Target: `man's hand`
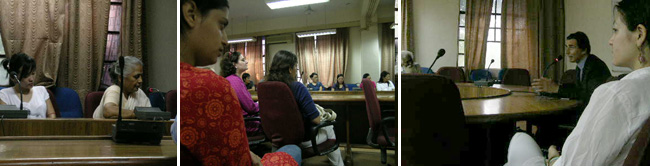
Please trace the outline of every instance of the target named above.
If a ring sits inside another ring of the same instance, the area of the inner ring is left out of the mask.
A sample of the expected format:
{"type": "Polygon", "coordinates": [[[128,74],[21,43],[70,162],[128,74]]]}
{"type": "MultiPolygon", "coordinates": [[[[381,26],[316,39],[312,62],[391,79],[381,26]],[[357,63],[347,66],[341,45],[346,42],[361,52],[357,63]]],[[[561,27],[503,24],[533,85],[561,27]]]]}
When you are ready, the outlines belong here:
{"type": "Polygon", "coordinates": [[[560,155],[555,145],[551,145],[548,149],[548,159],[550,159],[557,156],[561,156],[560,155]]]}
{"type": "Polygon", "coordinates": [[[534,79],[532,85],[536,92],[542,92],[553,93],[557,93],[559,89],[559,85],[558,85],[551,80],[547,78],[542,78],[538,79],[534,79]]]}

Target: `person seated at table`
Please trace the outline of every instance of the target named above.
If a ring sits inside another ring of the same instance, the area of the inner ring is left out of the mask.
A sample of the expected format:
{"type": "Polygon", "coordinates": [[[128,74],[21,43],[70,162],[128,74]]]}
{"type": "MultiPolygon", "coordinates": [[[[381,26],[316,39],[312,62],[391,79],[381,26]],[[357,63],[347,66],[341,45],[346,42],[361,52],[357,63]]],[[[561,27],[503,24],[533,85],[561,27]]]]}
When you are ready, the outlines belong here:
{"type": "Polygon", "coordinates": [[[607,79],[611,77],[611,74],[606,64],[595,55],[591,54],[591,48],[589,40],[585,33],[578,31],[567,36],[566,41],[566,56],[572,63],[576,63],[576,82],[573,84],[567,84],[559,85],[547,78],[534,79],[532,85],[537,91],[541,92],[542,95],[555,97],[576,99],[581,101],[586,104],[588,103],[593,92],[597,87],[606,82],[607,79]]]}
{"type": "Polygon", "coordinates": [[[390,79],[391,79],[391,74],[386,71],[382,71],[380,76],[381,76],[379,81],[377,83],[377,91],[391,91],[395,90],[395,87],[393,83],[390,79]]]}
{"type": "Polygon", "coordinates": [[[409,51],[405,50],[404,50],[401,52],[402,60],[401,68],[402,66],[402,72],[400,73],[419,73],[421,72],[420,67],[420,65],[415,62],[415,59],[413,53],[409,51]]]}
{"type": "MultiPolygon", "coordinates": [[[[222,60],[220,64],[221,70],[221,76],[226,77],[236,94],[241,107],[241,112],[244,117],[253,117],[258,116],[259,112],[259,104],[253,101],[250,93],[246,88],[245,84],[239,76],[248,69],[248,63],[245,58],[241,53],[237,52],[228,52],[222,60]]],[[[250,136],[262,134],[261,126],[259,121],[251,121],[246,123],[246,133],[250,136]]]]}
{"type": "Polygon", "coordinates": [[[248,73],[243,73],[241,78],[243,79],[247,89],[252,89],[254,90],[255,85],[254,80],[253,82],[250,78],[250,74],[248,73]]]}
{"type": "Polygon", "coordinates": [[[34,80],[36,68],[36,63],[34,59],[23,53],[17,53],[8,58],[3,60],[2,63],[3,67],[8,73],[6,77],[10,78],[10,84],[11,88],[5,88],[0,91],[0,104],[7,105],[15,105],[16,107],[20,107],[21,101],[21,89],[23,95],[22,97],[23,109],[29,110],[30,114],[26,117],[29,119],[33,119],[56,118],[56,114],[53,107],[50,97],[46,88],[42,86],[34,86],[34,80]],[[17,76],[19,80],[15,80],[17,76]]]}
{"type": "MultiPolygon", "coordinates": [[[[613,48],[613,62],[615,66],[630,68],[633,71],[620,80],[606,83],[596,88],[589,103],[579,120],[577,125],[566,140],[560,154],[555,146],[551,146],[548,151],[548,165],[558,166],[563,165],[623,165],[635,142],[638,134],[644,123],[650,116],[650,88],[646,88],[650,80],[650,35],[647,34],[650,21],[650,3],[644,0],[622,0],[615,6],[613,32],[608,44],[613,48]]],[[[524,133],[516,133],[511,140],[508,151],[508,165],[545,165],[545,159],[539,147],[531,137],[524,133]]]]}
{"type": "MultiPolygon", "coordinates": [[[[376,83],[374,81],[373,82],[369,73],[365,73],[362,78],[363,79],[367,79],[371,81],[372,83],[372,85],[371,86],[376,89],[376,83]]],[[[360,88],[363,89],[363,83],[360,83],[360,88]]]]}
{"type": "MultiPolygon", "coordinates": [[[[136,118],[134,111],[135,107],[151,107],[151,105],[148,96],[139,88],[142,86],[143,64],[138,58],[131,56],[124,56],[124,80],[123,84],[124,88],[122,99],[122,118],[133,119],[131,118],[136,118]]],[[[113,83],[114,84],[106,89],[99,104],[95,110],[93,116],[94,119],[117,118],[119,113],[119,107],[120,81],[122,78],[118,62],[114,62],[109,70],[109,74],[113,83]]]]}
{"type": "Polygon", "coordinates": [[[338,74],[337,77],[336,82],[333,86],[332,89],[335,91],[348,91],[347,86],[344,81],[344,75],[342,74],[338,74]]]}
{"type": "Polygon", "coordinates": [[[323,90],[324,87],[322,83],[320,82],[319,81],[319,77],[317,73],[313,73],[309,76],[312,81],[313,82],[308,83],[307,88],[311,91],[319,91],[323,90]]]}
{"type": "MultiPolygon", "coordinates": [[[[281,50],[274,55],[269,72],[266,77],[266,81],[279,81],[288,85],[292,92],[303,118],[307,122],[313,122],[307,124],[316,125],[321,123],[321,116],[312,99],[310,94],[305,86],[296,80],[297,71],[296,73],[297,56],[289,51],[281,50]]],[[[334,131],[333,126],[328,126],[320,129],[316,138],[316,143],[319,144],[326,141],[328,139],[335,139],[336,137],[334,131]]],[[[343,166],[343,161],[340,152],[340,148],[327,155],[331,165],[343,166]]],[[[312,146],[311,141],[304,141],[300,146],[304,148],[308,148],[312,146]]],[[[311,126],[305,126],[306,133],[310,130],[311,126]]]]}
{"type": "MultiPolygon", "coordinates": [[[[195,66],[206,66],[215,64],[226,48],[228,40],[226,30],[229,20],[229,6],[227,0],[180,0],[180,24],[180,93],[180,144],[189,151],[189,155],[194,156],[203,165],[229,165],[234,166],[267,164],[249,149],[245,126],[241,111],[241,107],[236,95],[228,80],[216,74],[212,70],[198,68],[195,66]]],[[[294,145],[288,145],[281,148],[276,152],[264,154],[264,158],[270,157],[277,159],[272,163],[284,162],[295,165],[301,162],[301,153],[300,148],[294,145]]]]}

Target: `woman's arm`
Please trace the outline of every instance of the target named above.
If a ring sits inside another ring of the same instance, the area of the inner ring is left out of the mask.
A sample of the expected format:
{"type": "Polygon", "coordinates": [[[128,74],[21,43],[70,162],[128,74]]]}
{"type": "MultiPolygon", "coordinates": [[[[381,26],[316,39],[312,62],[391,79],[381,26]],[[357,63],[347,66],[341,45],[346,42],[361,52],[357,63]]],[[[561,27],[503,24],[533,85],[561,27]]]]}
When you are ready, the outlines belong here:
{"type": "Polygon", "coordinates": [[[52,104],[50,99],[48,99],[46,100],[47,110],[47,118],[56,118],[56,113],[53,107],[53,104],[52,104]]]}
{"type": "MultiPolygon", "coordinates": [[[[119,114],[119,107],[117,104],[110,102],[104,104],[104,109],[103,114],[104,118],[117,118],[119,114]]],[[[129,119],[135,118],[134,110],[122,109],[122,118],[129,119]]]]}

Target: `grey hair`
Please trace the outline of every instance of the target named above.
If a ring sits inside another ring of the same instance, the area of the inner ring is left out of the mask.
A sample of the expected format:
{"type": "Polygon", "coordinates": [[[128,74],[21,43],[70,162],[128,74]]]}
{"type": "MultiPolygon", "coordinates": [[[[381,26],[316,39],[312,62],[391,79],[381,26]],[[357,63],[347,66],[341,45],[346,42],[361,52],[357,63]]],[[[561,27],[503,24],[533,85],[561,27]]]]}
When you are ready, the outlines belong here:
{"type": "MultiPolygon", "coordinates": [[[[134,69],[137,65],[144,66],[142,61],[139,59],[135,57],[131,56],[124,56],[124,74],[128,75],[132,73],[134,69]]],[[[118,85],[119,83],[118,77],[119,78],[121,77],[120,72],[121,72],[119,66],[119,60],[116,62],[114,62],[109,70],[109,74],[113,83],[114,84],[118,85]]]]}
{"type": "Polygon", "coordinates": [[[402,50],[401,53],[403,63],[402,61],[402,63],[406,65],[405,67],[409,67],[415,64],[415,58],[412,52],[406,50],[402,50]]]}

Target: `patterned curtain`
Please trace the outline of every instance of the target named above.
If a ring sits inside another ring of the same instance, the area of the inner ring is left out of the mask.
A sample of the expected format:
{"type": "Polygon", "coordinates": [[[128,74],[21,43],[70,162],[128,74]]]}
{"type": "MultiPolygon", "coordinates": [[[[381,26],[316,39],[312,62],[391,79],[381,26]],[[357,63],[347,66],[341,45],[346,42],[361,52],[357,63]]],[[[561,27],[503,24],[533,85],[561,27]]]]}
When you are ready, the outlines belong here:
{"type": "Polygon", "coordinates": [[[502,15],[502,29],[501,60],[502,68],[518,68],[527,69],[532,78],[539,78],[540,74],[539,65],[539,47],[538,43],[539,39],[538,26],[539,21],[538,18],[540,0],[534,0],[523,1],[519,0],[503,0],[502,15]]]}
{"type": "Polygon", "coordinates": [[[384,23],[381,27],[382,34],[381,39],[381,70],[389,72],[392,77],[395,73],[396,55],[395,51],[396,47],[395,40],[395,30],[390,28],[391,23],[384,23]]]}
{"type": "Polygon", "coordinates": [[[401,23],[402,23],[401,28],[402,30],[401,35],[402,39],[401,40],[402,50],[407,50],[417,55],[415,52],[414,41],[414,37],[413,35],[414,29],[412,21],[413,21],[413,1],[411,0],[402,0],[401,7],[401,16],[402,14],[401,23]]]}
{"type": "Polygon", "coordinates": [[[466,55],[465,58],[465,62],[466,74],[469,75],[471,70],[478,69],[483,69],[485,66],[485,58],[487,47],[487,39],[493,0],[467,0],[466,26],[465,39],[465,51],[466,55]]]}
{"type": "Polygon", "coordinates": [[[120,51],[122,56],[133,56],[138,58],[142,61],[144,65],[143,70],[143,87],[148,87],[148,83],[147,58],[144,53],[144,42],[143,38],[144,26],[144,19],[143,0],[123,0],[122,7],[122,21],[120,33],[120,38],[121,42],[120,47],[120,51]]]}
{"type": "Polygon", "coordinates": [[[262,60],[262,37],[256,37],[256,41],[254,42],[247,42],[246,44],[246,48],[245,52],[246,53],[242,52],[245,57],[247,58],[248,64],[248,70],[244,73],[249,73],[251,76],[251,80],[258,84],[263,77],[264,79],[264,72],[262,60]]]}

